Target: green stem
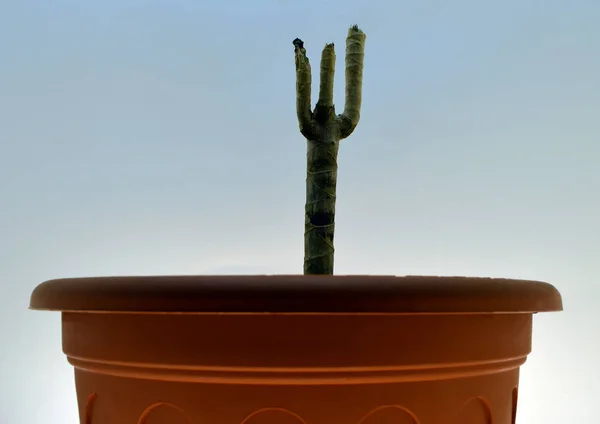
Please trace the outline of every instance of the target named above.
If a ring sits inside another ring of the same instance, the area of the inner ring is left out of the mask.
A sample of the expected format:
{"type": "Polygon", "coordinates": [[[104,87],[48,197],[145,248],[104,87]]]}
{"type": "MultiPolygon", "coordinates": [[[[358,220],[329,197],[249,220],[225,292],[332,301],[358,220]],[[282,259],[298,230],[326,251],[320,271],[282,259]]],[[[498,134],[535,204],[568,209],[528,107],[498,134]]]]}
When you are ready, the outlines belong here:
{"type": "Polygon", "coordinates": [[[348,137],[355,129],[360,119],[360,112],[362,100],[362,90],[363,68],[366,34],[355,25],[349,29],[346,41],[345,78],[345,103],[344,110],[340,117],[344,124],[342,126],[342,138],[348,137]]]}
{"type": "Polygon", "coordinates": [[[333,274],[334,268],[334,242],[337,171],[337,157],[339,145],[339,140],[332,139],[321,141],[308,140],[307,161],[306,195],[305,216],[305,243],[304,274],[333,274]]]}

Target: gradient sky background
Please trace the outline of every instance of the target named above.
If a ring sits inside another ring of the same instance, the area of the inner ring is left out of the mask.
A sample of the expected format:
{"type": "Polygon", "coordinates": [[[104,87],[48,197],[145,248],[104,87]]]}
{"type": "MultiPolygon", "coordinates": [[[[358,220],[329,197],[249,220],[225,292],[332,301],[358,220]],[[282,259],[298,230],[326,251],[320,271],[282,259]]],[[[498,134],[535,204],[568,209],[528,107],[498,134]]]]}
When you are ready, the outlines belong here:
{"type": "Polygon", "coordinates": [[[299,133],[295,113],[295,78],[292,39],[302,37],[314,67],[326,41],[338,44],[337,105],[343,107],[343,46],[348,26],[356,22],[368,33],[361,123],[340,148],[336,241],[336,274],[424,274],[516,277],[550,281],[563,292],[566,312],[535,317],[533,352],[522,372],[519,422],[524,424],[593,423],[600,392],[599,345],[600,251],[600,4],[597,0],[555,1],[328,0],[138,1],[2,1],[0,16],[0,335],[0,423],[76,424],[77,420],[72,371],[61,351],[60,314],[27,311],[29,295],[36,284],[49,278],[123,274],[302,273],[305,142],[299,133]]]}

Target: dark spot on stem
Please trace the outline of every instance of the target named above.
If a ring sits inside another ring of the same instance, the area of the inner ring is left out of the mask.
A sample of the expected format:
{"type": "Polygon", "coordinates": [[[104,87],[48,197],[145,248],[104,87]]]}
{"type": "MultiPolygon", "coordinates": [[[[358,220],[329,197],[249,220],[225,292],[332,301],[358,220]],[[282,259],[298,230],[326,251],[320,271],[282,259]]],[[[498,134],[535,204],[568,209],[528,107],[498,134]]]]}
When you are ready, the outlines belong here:
{"type": "Polygon", "coordinates": [[[325,212],[314,212],[310,218],[311,224],[315,226],[323,226],[331,224],[333,221],[333,216],[331,213],[325,212]]]}

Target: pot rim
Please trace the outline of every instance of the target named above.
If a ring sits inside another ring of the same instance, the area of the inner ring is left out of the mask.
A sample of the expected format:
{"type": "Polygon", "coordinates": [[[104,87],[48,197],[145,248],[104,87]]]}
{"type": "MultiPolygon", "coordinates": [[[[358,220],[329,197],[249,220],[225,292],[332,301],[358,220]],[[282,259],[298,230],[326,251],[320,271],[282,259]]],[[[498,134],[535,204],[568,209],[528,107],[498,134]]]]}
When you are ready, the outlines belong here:
{"type": "Polygon", "coordinates": [[[31,294],[30,309],[70,312],[176,313],[407,313],[411,314],[502,313],[529,313],[562,311],[562,298],[557,289],[549,283],[528,280],[470,277],[427,276],[340,275],[173,275],[169,276],[123,276],[55,279],[46,281],[38,285],[31,294]]]}

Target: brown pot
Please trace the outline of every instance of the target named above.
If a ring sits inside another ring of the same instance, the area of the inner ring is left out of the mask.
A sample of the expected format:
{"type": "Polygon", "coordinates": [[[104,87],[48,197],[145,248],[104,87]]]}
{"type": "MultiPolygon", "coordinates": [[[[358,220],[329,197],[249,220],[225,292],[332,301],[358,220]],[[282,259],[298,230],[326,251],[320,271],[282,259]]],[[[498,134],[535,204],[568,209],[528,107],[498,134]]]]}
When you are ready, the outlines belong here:
{"type": "Polygon", "coordinates": [[[550,284],[530,281],[452,277],[334,276],[177,276],[173,277],[123,277],[51,280],[39,285],[32,294],[30,308],[62,311],[63,349],[74,368],[81,424],[493,424],[514,424],[520,368],[530,351],[533,313],[562,310],[560,293],[550,284]]]}

